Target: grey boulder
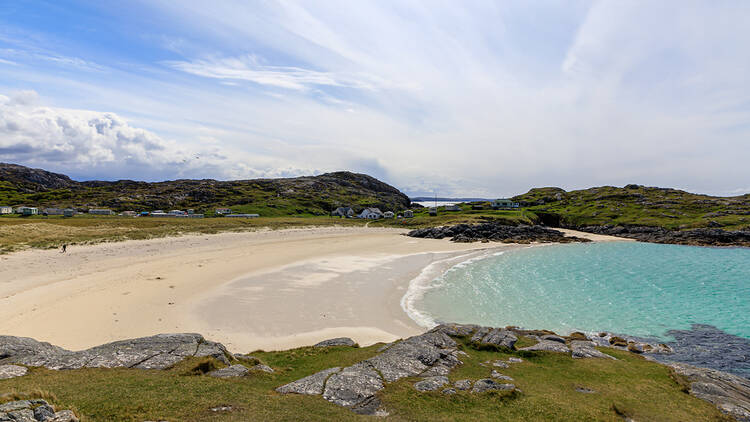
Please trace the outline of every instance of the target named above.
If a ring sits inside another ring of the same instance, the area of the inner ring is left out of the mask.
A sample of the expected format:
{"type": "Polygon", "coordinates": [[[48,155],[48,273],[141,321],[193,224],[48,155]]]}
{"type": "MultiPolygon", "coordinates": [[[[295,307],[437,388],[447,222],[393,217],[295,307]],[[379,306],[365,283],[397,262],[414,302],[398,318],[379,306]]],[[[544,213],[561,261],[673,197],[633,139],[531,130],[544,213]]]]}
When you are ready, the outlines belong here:
{"type": "Polygon", "coordinates": [[[4,365],[0,365],[0,380],[5,379],[9,379],[25,375],[29,371],[26,367],[15,365],[9,364],[4,365]]]}
{"type": "Polygon", "coordinates": [[[534,345],[519,350],[526,351],[543,351],[559,353],[569,353],[570,351],[566,345],[555,341],[543,340],[534,345]]]}
{"type": "Polygon", "coordinates": [[[450,382],[446,376],[436,376],[434,377],[430,377],[418,382],[414,384],[415,389],[422,392],[431,391],[436,391],[450,382]]]}
{"type": "Polygon", "coordinates": [[[341,337],[339,338],[335,338],[322,341],[314,345],[314,347],[321,347],[342,346],[349,346],[354,347],[357,343],[350,338],[346,337],[341,337]]]}
{"type": "Polygon", "coordinates": [[[453,386],[458,390],[467,391],[465,390],[470,390],[472,386],[472,381],[468,379],[462,379],[464,380],[459,380],[455,382],[454,382],[453,386]]]}
{"type": "Polygon", "coordinates": [[[326,382],[323,394],[323,397],[327,400],[338,405],[346,407],[352,407],[363,403],[384,387],[383,381],[378,373],[368,364],[362,362],[346,368],[330,376],[326,382]]]}
{"type": "Polygon", "coordinates": [[[617,359],[596,349],[595,350],[596,343],[592,341],[572,341],[570,345],[572,353],[571,354],[573,358],[598,358],[611,359],[615,360],[617,359]]]}
{"type": "Polygon", "coordinates": [[[516,335],[511,331],[497,328],[481,327],[474,333],[471,339],[472,342],[482,345],[493,345],[502,348],[513,349],[517,339],[516,335]]]}
{"type": "Polygon", "coordinates": [[[513,378],[510,377],[506,375],[504,375],[494,370],[493,370],[490,375],[492,378],[499,379],[507,381],[513,381],[513,378]]]}
{"type": "Polygon", "coordinates": [[[282,386],[276,389],[277,392],[286,394],[290,393],[310,395],[319,395],[323,393],[325,383],[329,376],[340,371],[341,367],[334,367],[319,372],[282,386]]]}
{"type": "Polygon", "coordinates": [[[235,364],[228,367],[223,368],[212,371],[207,373],[207,375],[218,378],[233,378],[246,376],[249,372],[249,369],[243,365],[239,364],[235,364]]]}
{"type": "Polygon", "coordinates": [[[0,336],[0,363],[17,363],[30,366],[39,366],[51,369],[106,368],[120,367],[146,369],[166,369],[188,357],[212,357],[228,365],[229,361],[227,356],[231,356],[222,344],[205,340],[200,334],[186,333],[184,334],[160,334],[148,337],[113,342],[81,351],[74,352],[28,338],[0,336]]]}
{"type": "Polygon", "coordinates": [[[472,390],[475,393],[479,393],[489,391],[509,391],[515,389],[515,385],[511,384],[503,383],[499,383],[494,380],[490,379],[480,379],[474,383],[472,390]]]}

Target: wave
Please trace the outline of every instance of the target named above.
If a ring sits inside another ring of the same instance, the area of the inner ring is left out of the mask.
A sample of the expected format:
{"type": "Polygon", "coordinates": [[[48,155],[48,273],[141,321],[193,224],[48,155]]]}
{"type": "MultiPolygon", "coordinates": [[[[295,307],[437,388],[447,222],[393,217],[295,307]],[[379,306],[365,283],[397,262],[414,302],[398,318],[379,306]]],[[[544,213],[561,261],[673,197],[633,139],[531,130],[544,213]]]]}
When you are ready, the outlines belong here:
{"type": "Polygon", "coordinates": [[[435,289],[440,288],[444,282],[443,275],[447,273],[461,269],[474,263],[488,258],[502,255],[506,251],[501,251],[492,253],[489,251],[483,251],[477,257],[477,252],[470,253],[440,260],[431,263],[421,271],[419,275],[410,281],[407,291],[402,298],[400,303],[402,308],[407,315],[420,326],[429,329],[433,328],[439,324],[431,315],[417,308],[417,304],[424,296],[426,292],[435,289]],[[449,263],[457,260],[461,261],[444,270],[442,269],[449,263]]]}

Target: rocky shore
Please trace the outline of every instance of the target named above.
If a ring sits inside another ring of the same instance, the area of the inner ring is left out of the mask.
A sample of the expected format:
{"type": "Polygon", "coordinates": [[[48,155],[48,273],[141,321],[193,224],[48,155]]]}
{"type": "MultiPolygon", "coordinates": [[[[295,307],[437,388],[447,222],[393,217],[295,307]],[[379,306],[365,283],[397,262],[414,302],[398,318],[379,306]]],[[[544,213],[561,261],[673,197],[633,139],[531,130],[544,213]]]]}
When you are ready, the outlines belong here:
{"type": "Polygon", "coordinates": [[[492,241],[510,243],[553,242],[559,243],[582,242],[587,242],[591,240],[577,237],[566,236],[563,232],[539,225],[520,225],[516,226],[506,225],[495,222],[488,222],[479,224],[462,224],[413,230],[406,234],[411,237],[439,239],[448,238],[455,242],[474,242],[478,241],[487,242],[492,241]]]}
{"type": "MultiPolygon", "coordinates": [[[[606,352],[608,347],[646,356],[673,353],[667,345],[647,343],[605,332],[591,337],[579,332],[564,337],[549,331],[524,330],[514,327],[498,328],[456,324],[443,324],[425,333],[382,346],[374,356],[347,366],[335,366],[277,387],[276,392],[283,394],[317,395],[334,404],[345,407],[359,414],[387,415],[387,411],[382,407],[378,393],[389,385],[405,378],[417,378],[409,381],[419,393],[437,392],[449,396],[461,391],[474,395],[490,391],[506,395],[524,394],[516,386],[514,379],[501,372],[514,365],[526,365],[525,359],[546,352],[566,355],[573,359],[618,359],[606,352]],[[460,379],[451,383],[447,377],[462,364],[467,355],[465,347],[498,354],[504,359],[491,359],[479,364],[487,370],[485,377],[460,379]],[[532,345],[517,347],[520,337],[532,345]]],[[[223,345],[206,340],[199,334],[162,334],[154,336],[115,342],[76,352],[24,337],[0,336],[0,373],[5,379],[27,376],[28,367],[42,367],[54,370],[70,370],[82,368],[127,368],[153,370],[167,369],[189,357],[211,357],[225,367],[209,371],[206,375],[219,378],[235,378],[248,376],[252,371],[274,372],[274,368],[261,364],[255,357],[229,353],[223,345]]],[[[671,364],[687,392],[694,396],[710,402],[723,412],[742,422],[750,421],[750,381],[741,377],[710,369],[704,369],[685,364],[671,364]]],[[[0,405],[0,421],[75,421],[77,417],[68,411],[57,412],[42,399],[11,402],[0,405]]],[[[319,343],[315,347],[357,347],[354,342],[345,337],[319,343]]],[[[593,394],[597,392],[577,386],[578,393],[593,394]]]]}
{"type": "Polygon", "coordinates": [[[644,242],[704,246],[739,246],[750,247],[750,230],[729,231],[718,228],[702,228],[678,231],[665,229],[661,227],[641,226],[604,225],[602,226],[589,226],[575,227],[576,230],[590,233],[608,235],[633,239],[644,242]]]}

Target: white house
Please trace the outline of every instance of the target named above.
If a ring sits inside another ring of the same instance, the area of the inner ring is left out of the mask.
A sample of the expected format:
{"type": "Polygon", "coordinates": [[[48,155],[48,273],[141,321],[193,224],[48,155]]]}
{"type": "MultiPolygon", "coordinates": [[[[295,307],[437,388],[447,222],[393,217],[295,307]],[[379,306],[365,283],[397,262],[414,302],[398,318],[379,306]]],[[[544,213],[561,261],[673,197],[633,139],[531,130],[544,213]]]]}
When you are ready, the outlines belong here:
{"type": "Polygon", "coordinates": [[[413,218],[414,216],[413,211],[411,210],[405,210],[403,213],[403,217],[406,218],[413,218]]]}
{"type": "Polygon", "coordinates": [[[137,215],[137,212],[130,210],[126,211],[123,211],[120,215],[124,216],[128,216],[133,217],[137,215]]]}
{"type": "Polygon", "coordinates": [[[16,208],[16,213],[24,215],[37,215],[38,213],[38,209],[34,207],[30,207],[22,206],[16,208]]]}
{"type": "Polygon", "coordinates": [[[0,206],[0,214],[12,214],[13,212],[13,208],[9,206],[0,206]]]}
{"type": "Polygon", "coordinates": [[[394,213],[390,211],[387,211],[383,214],[384,218],[394,218],[394,213]]]}
{"type": "Polygon", "coordinates": [[[231,214],[232,212],[233,211],[229,208],[218,208],[215,210],[216,214],[223,215],[231,214]]]}
{"type": "Polygon", "coordinates": [[[89,212],[89,214],[98,215],[111,215],[115,214],[112,210],[106,209],[90,209],[89,212]]]}
{"type": "Polygon", "coordinates": [[[349,218],[353,217],[355,214],[354,210],[350,207],[339,207],[330,214],[333,216],[344,217],[349,218]]]}
{"type": "Polygon", "coordinates": [[[520,207],[518,202],[514,202],[509,199],[497,199],[492,202],[492,208],[495,209],[507,209],[516,208],[520,207]]]}
{"type": "Polygon", "coordinates": [[[358,217],[360,218],[369,219],[378,219],[383,217],[385,215],[377,208],[366,208],[360,213],[358,217]]]}
{"type": "Polygon", "coordinates": [[[77,213],[76,210],[69,208],[63,210],[63,216],[66,217],[72,217],[77,213]]]}

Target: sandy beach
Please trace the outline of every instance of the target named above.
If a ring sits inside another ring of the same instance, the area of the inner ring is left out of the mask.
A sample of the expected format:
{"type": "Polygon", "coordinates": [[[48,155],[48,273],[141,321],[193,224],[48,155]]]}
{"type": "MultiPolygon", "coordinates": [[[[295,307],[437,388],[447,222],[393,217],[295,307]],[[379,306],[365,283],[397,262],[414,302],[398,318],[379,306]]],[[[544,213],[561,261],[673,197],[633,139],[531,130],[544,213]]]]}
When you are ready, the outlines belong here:
{"type": "Polygon", "coordinates": [[[189,236],[70,247],[64,254],[56,250],[30,250],[0,256],[0,334],[26,336],[76,350],[116,340],[169,332],[198,332],[212,340],[223,342],[231,351],[276,350],[313,344],[327,338],[348,335],[363,345],[410,336],[423,330],[402,310],[401,301],[414,278],[436,275],[451,265],[479,254],[518,247],[514,245],[478,243],[453,243],[448,240],[420,239],[403,236],[404,230],[390,229],[329,227],[189,236]],[[435,274],[423,274],[425,268],[435,274]]]}
{"type": "Polygon", "coordinates": [[[400,301],[411,280],[432,263],[490,248],[508,248],[513,246],[486,244],[456,244],[447,240],[417,239],[403,236],[403,230],[362,228],[310,228],[192,236],[70,247],[65,255],[56,250],[30,250],[0,256],[0,333],[34,338],[76,350],[111,341],[168,332],[198,332],[213,340],[224,342],[232,351],[271,350],[307,345],[334,336],[348,336],[363,344],[392,340],[419,332],[420,328],[401,310],[400,301]]]}

